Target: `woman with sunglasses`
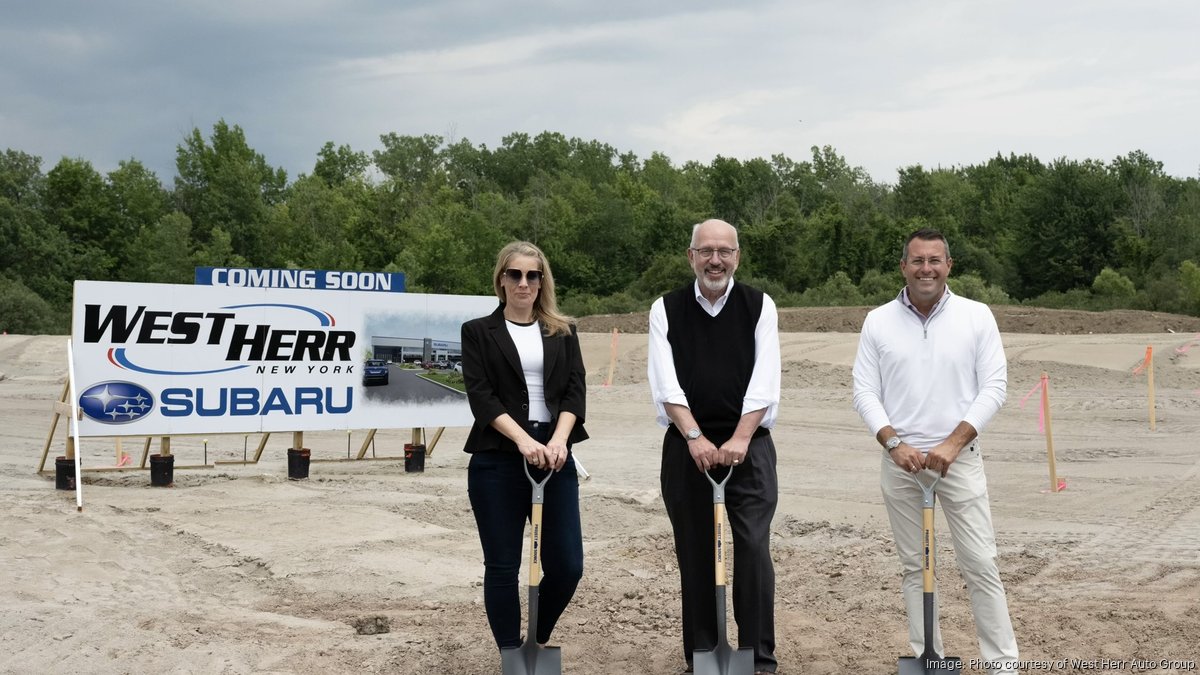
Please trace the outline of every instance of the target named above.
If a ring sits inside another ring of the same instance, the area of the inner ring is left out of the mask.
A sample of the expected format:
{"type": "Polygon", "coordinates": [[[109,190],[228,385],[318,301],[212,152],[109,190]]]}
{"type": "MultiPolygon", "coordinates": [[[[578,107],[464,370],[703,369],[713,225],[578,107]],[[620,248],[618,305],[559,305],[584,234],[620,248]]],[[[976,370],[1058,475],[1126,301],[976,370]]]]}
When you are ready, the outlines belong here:
{"type": "Polygon", "coordinates": [[[545,645],[582,577],[583,559],[577,475],[570,447],[589,437],[583,427],[585,408],[585,371],[574,322],[557,309],[550,265],[541,249],[528,242],[512,242],[500,250],[492,279],[500,304],[492,314],[465,322],[461,328],[462,370],[474,423],[463,450],[471,454],[468,471],[468,490],[484,554],[484,606],[498,648],[519,647],[522,643],[518,575],[521,564],[524,528],[531,511],[532,492],[523,464],[529,464],[532,477],[539,481],[549,472],[556,472],[546,484],[543,512],[542,571],[536,641],[545,645]]]}

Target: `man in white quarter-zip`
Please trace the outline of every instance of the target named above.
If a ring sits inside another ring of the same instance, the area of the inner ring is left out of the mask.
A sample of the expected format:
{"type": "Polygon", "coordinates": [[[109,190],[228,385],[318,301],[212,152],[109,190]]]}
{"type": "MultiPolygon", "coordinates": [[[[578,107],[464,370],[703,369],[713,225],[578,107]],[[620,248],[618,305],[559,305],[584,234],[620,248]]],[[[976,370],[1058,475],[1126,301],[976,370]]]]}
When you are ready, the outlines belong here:
{"type": "MultiPolygon", "coordinates": [[[[905,245],[899,265],[906,284],[896,299],[871,311],[864,321],[853,371],[854,406],[881,447],[881,488],[903,571],[902,591],[908,613],[910,646],[918,657],[924,650],[922,590],[922,492],[914,477],[924,468],[943,476],[935,488],[950,530],[958,564],[969,593],[982,659],[991,673],[1016,673],[1017,645],[996,560],[997,553],[985,473],[978,436],[1003,404],[1006,396],[1007,364],[995,319],[987,305],[953,294],[945,283],[953,264],[946,239],[939,231],[924,229],[912,233],[905,245]]],[[[935,617],[934,649],[944,656],[940,631],[935,617]]]]}

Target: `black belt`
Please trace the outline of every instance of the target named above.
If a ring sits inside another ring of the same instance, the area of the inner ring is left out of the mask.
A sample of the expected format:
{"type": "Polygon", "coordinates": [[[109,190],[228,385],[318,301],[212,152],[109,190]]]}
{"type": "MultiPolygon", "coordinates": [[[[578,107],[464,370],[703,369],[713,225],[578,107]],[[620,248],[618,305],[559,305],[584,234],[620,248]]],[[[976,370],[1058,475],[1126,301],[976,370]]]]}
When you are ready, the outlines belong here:
{"type": "Polygon", "coordinates": [[[525,428],[528,430],[533,431],[545,429],[551,429],[551,422],[530,421],[525,423],[525,428]]]}

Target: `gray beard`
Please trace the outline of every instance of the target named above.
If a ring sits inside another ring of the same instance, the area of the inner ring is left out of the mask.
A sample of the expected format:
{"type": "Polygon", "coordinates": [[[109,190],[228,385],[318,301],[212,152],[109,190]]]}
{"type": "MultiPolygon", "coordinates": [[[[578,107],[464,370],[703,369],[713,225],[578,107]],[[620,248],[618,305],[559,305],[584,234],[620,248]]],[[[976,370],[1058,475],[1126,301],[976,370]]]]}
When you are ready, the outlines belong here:
{"type": "Polygon", "coordinates": [[[722,292],[727,288],[730,278],[728,275],[722,279],[718,281],[703,277],[699,279],[702,286],[706,289],[713,292],[722,292]]]}

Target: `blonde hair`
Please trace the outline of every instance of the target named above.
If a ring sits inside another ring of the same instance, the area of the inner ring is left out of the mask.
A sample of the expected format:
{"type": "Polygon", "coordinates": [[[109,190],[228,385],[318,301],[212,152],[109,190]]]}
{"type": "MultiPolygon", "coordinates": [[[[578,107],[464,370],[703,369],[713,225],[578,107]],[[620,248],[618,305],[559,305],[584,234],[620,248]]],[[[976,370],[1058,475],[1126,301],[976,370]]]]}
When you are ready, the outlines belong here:
{"type": "Polygon", "coordinates": [[[532,243],[524,241],[515,241],[506,245],[499,251],[493,277],[495,293],[501,302],[508,303],[501,280],[513,259],[519,256],[536,257],[542,276],[539,292],[534,302],[533,311],[534,319],[541,322],[545,336],[569,334],[574,319],[560,312],[557,307],[553,276],[549,262],[542,250],[532,243]]]}

